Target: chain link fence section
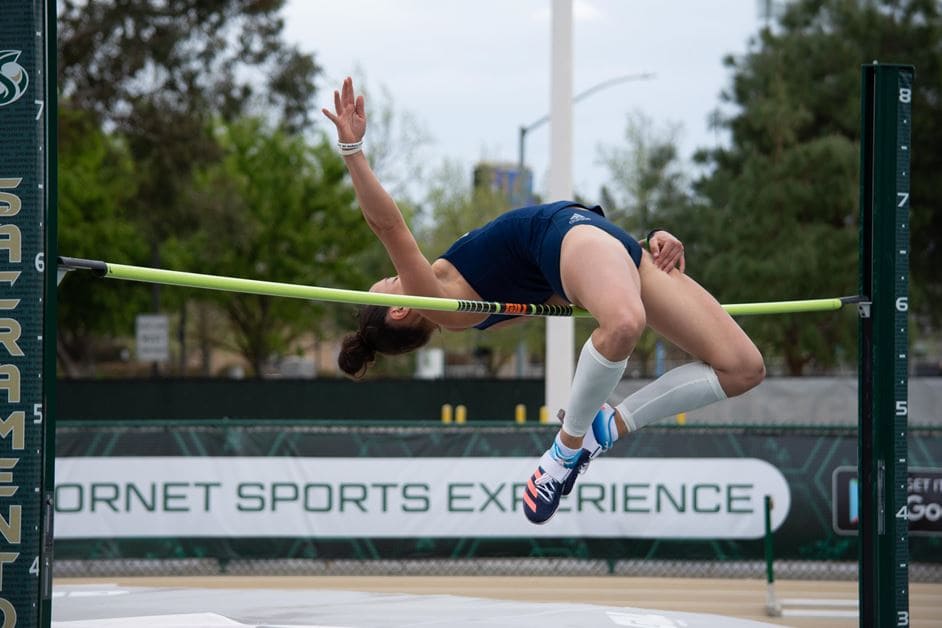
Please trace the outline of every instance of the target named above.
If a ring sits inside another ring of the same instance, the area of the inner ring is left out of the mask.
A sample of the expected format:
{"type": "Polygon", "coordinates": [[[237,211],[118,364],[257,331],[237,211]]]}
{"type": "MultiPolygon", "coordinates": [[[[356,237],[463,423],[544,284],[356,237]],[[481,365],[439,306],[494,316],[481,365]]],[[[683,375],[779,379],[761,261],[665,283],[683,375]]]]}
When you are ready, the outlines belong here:
{"type": "MultiPolygon", "coordinates": [[[[584,576],[761,579],[766,578],[766,564],[762,561],[730,561],[590,560],[543,558],[502,559],[430,560],[221,560],[209,558],[193,559],[146,559],[68,560],[56,561],[54,572],[57,578],[175,577],[198,576],[352,576],[356,577],[379,576],[514,576],[518,577],[559,576],[573,577],[584,576]]],[[[774,562],[775,578],[785,580],[856,581],[858,566],[855,562],[808,561],[785,561],[774,562]]],[[[910,582],[942,583],[942,564],[916,563],[909,566],[910,582]]]]}

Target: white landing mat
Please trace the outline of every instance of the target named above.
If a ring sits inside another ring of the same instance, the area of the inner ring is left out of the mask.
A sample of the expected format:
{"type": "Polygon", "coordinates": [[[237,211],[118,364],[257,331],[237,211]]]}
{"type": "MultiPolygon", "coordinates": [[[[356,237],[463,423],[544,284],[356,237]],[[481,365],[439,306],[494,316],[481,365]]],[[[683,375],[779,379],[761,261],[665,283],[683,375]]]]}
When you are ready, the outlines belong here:
{"type": "Polygon", "coordinates": [[[508,628],[628,627],[633,628],[771,628],[771,624],[714,615],[582,604],[521,602],[443,595],[390,594],[327,590],[214,589],[124,587],[114,585],[73,585],[54,587],[52,628],[363,628],[380,626],[391,628],[479,628],[483,627],[508,628]]]}

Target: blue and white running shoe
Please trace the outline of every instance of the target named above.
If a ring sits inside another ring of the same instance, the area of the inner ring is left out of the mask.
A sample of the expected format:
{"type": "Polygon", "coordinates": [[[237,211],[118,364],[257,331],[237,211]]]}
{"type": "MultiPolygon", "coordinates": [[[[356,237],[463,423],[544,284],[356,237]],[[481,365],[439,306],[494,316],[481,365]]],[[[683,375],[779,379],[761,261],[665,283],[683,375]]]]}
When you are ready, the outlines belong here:
{"type": "MultiPolygon", "coordinates": [[[[603,453],[611,449],[617,439],[617,428],[614,408],[605,402],[594,418],[592,423],[583,440],[583,451],[586,455],[582,457],[574,472],[569,475],[563,484],[562,491],[563,496],[570,494],[579,475],[585,473],[591,461],[603,453]]],[[[564,419],[565,412],[561,409],[557,416],[561,423],[564,419]]]]}
{"type": "Polygon", "coordinates": [[[553,516],[558,508],[560,500],[566,487],[571,491],[578,467],[588,460],[588,452],[582,449],[570,457],[563,456],[554,442],[553,447],[542,455],[538,468],[528,479],[523,495],[524,511],[528,520],[536,524],[545,523],[553,516]]]}
{"type": "Polygon", "coordinates": [[[590,431],[595,442],[592,447],[587,447],[585,441],[583,444],[584,449],[589,449],[591,458],[593,459],[612,448],[618,436],[615,414],[615,409],[607,403],[603,403],[593,420],[590,431]]]}

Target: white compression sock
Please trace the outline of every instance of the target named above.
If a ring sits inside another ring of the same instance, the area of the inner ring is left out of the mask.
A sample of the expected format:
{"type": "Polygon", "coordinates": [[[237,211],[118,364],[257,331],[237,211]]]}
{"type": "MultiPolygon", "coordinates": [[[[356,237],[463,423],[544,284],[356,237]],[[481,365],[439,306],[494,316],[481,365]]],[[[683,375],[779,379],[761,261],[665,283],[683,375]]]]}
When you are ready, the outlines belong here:
{"type": "Polygon", "coordinates": [[[573,379],[571,394],[562,429],[569,435],[580,437],[584,435],[589,428],[600,406],[607,398],[621,379],[627,364],[627,359],[615,362],[609,360],[600,354],[594,345],[591,336],[583,346],[573,379]]]}
{"type": "Polygon", "coordinates": [[[631,432],[635,431],[659,419],[696,409],[727,398],[714,370],[704,363],[696,362],[673,369],[628,397],[616,407],[631,432]]]}
{"type": "Polygon", "coordinates": [[[569,474],[579,461],[582,448],[573,449],[566,446],[561,440],[558,433],[553,444],[549,450],[542,455],[540,462],[540,467],[553,478],[560,482],[564,481],[569,474]]]}

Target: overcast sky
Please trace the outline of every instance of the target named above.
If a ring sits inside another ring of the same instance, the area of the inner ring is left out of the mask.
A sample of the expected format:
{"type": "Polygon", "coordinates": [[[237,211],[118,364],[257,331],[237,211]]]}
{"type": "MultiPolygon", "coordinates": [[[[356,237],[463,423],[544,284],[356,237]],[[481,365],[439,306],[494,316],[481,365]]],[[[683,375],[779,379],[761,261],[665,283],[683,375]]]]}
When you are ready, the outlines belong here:
{"type": "MultiPolygon", "coordinates": [[[[394,110],[413,115],[432,137],[424,153],[432,166],[446,158],[465,164],[469,175],[477,160],[517,161],[519,126],[531,124],[549,112],[551,0],[288,0],[286,37],[314,55],[324,70],[321,98],[328,105],[334,84],[347,75],[365,75],[370,86],[389,89],[394,110]]],[[[577,104],[573,111],[573,183],[576,191],[594,200],[606,174],[599,162],[599,146],[621,144],[628,113],[640,109],[659,127],[677,123],[682,129],[679,143],[685,159],[698,147],[715,145],[717,139],[706,118],[720,103],[720,92],[729,85],[730,75],[721,62],[726,54],[742,55],[761,25],[755,0],[574,0],[574,94],[615,77],[648,72],[657,74],[653,80],[625,82],[600,91],[577,104]]],[[[546,124],[527,135],[527,164],[535,170],[537,191],[546,193],[550,128],[546,124]]]]}

